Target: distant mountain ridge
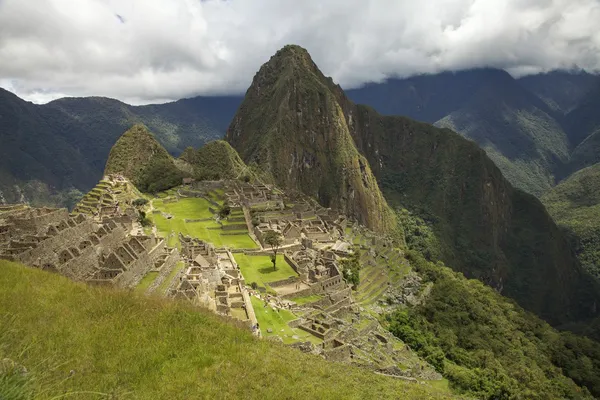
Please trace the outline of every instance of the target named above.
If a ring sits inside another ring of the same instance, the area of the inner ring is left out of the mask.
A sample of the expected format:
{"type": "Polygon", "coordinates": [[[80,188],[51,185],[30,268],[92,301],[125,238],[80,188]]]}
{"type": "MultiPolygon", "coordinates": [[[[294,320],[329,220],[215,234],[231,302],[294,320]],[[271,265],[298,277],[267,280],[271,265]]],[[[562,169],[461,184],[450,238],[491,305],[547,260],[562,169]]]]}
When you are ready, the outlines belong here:
{"type": "Polygon", "coordinates": [[[573,171],[573,165],[582,163],[571,159],[571,155],[578,156],[573,150],[581,140],[592,132],[577,128],[575,122],[569,124],[569,113],[572,121],[593,121],[590,111],[577,111],[586,98],[596,99],[600,96],[589,93],[595,84],[600,84],[599,76],[581,72],[558,71],[515,79],[504,71],[485,68],[479,69],[419,76],[403,79],[391,79],[379,84],[370,84],[358,89],[348,90],[348,96],[355,101],[370,105],[383,114],[392,115],[403,115],[443,127],[448,127],[475,141],[486,150],[513,185],[539,196],[573,171]]]}
{"type": "Polygon", "coordinates": [[[97,97],[59,99],[44,105],[38,105],[25,101],[8,91],[0,88],[0,192],[0,202],[28,201],[35,205],[54,204],[73,205],[81,194],[92,188],[102,175],[110,149],[122,133],[137,123],[143,123],[156,135],[156,139],[173,155],[179,155],[187,146],[199,147],[208,141],[221,138],[239,104],[238,97],[193,98],[165,104],[141,106],[132,106],[113,99],[97,97]],[[74,199],[69,198],[70,191],[74,192],[74,199]]]}

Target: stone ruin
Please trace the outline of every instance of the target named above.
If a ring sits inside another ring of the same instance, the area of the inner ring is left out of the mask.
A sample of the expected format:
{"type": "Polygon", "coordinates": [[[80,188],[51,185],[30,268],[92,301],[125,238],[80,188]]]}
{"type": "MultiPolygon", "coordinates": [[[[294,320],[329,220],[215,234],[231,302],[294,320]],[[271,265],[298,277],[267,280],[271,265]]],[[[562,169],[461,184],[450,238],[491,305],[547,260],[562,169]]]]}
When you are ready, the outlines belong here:
{"type": "Polygon", "coordinates": [[[0,207],[0,258],[20,262],[24,264],[59,273],[77,281],[83,281],[95,284],[106,284],[121,287],[135,286],[150,269],[174,263],[179,257],[176,249],[166,248],[164,239],[145,235],[134,236],[130,235],[133,220],[126,217],[104,217],[100,222],[86,214],[69,214],[66,209],[44,208],[32,208],[25,206],[0,207]]]}
{"type": "Polygon", "coordinates": [[[126,178],[119,174],[110,174],[103,177],[95,187],[82,198],[73,211],[78,214],[86,214],[94,217],[99,220],[106,217],[111,217],[115,218],[125,214],[131,217],[135,217],[135,213],[132,213],[131,201],[130,196],[131,185],[126,178]]]}
{"type": "Polygon", "coordinates": [[[246,288],[244,279],[238,266],[231,252],[226,249],[215,249],[213,245],[198,239],[179,234],[181,246],[181,253],[186,265],[177,285],[170,291],[169,295],[178,298],[183,298],[204,306],[222,315],[232,317],[253,326],[256,322],[250,298],[246,288]]]}

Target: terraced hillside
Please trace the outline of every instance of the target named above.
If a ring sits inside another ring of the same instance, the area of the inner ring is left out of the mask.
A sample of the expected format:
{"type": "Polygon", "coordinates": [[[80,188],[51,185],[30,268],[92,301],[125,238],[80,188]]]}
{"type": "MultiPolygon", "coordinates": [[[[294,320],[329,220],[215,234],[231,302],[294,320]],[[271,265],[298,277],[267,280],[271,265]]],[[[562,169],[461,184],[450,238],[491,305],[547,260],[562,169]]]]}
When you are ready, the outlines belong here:
{"type": "Polygon", "coordinates": [[[360,264],[361,262],[360,277],[360,281],[355,296],[356,301],[365,306],[373,304],[380,300],[382,300],[390,288],[397,287],[401,282],[411,271],[411,267],[404,257],[402,251],[398,248],[382,246],[381,244],[373,244],[374,237],[363,231],[356,229],[349,229],[346,233],[347,238],[360,248],[361,253],[360,264]]]}
{"type": "Polygon", "coordinates": [[[82,213],[90,215],[97,215],[99,216],[103,214],[114,213],[118,206],[122,212],[131,207],[131,202],[136,199],[143,197],[142,193],[126,179],[119,179],[109,176],[105,176],[95,187],[82,198],[76,206],[73,211],[77,213],[82,213]]]}

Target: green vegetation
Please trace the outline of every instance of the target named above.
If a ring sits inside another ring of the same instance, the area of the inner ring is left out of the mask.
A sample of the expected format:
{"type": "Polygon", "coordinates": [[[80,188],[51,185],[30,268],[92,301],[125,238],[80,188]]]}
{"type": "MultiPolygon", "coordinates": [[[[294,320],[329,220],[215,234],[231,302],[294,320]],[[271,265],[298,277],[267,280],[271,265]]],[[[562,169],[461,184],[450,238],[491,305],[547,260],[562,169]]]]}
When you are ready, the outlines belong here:
{"type": "Polygon", "coordinates": [[[518,301],[520,305],[542,317],[554,325],[595,316],[595,311],[582,305],[600,301],[600,292],[587,275],[574,272],[580,268],[568,245],[565,234],[559,229],[536,198],[512,187],[484,151],[455,133],[399,117],[380,117],[374,111],[363,106],[357,106],[358,112],[353,115],[357,128],[357,142],[368,140],[371,148],[378,148],[379,154],[368,157],[375,163],[379,157],[388,160],[378,178],[390,205],[398,209],[408,209],[413,216],[421,219],[429,226],[435,238],[418,238],[424,248],[429,248],[432,261],[438,255],[443,262],[471,278],[476,278],[493,286],[503,286],[503,294],[518,301]],[[373,123],[378,117],[382,124],[373,123]]]}
{"type": "Polygon", "coordinates": [[[263,287],[268,287],[268,283],[283,280],[292,277],[297,276],[297,274],[285,260],[283,255],[277,255],[277,262],[279,266],[275,271],[273,268],[271,258],[270,256],[261,256],[247,255],[235,252],[234,257],[240,268],[246,282],[250,284],[254,282],[263,287]]]}
{"type": "Polygon", "coordinates": [[[322,341],[307,332],[297,328],[290,328],[287,323],[298,318],[288,310],[280,309],[274,309],[269,306],[265,306],[264,302],[253,296],[251,298],[252,305],[255,311],[256,317],[259,324],[262,336],[266,338],[274,338],[278,337],[282,338],[284,344],[288,344],[301,341],[310,341],[317,344],[322,341]],[[272,331],[270,334],[268,331],[269,327],[272,331]]]}
{"type": "Polygon", "coordinates": [[[142,279],[136,287],[135,290],[143,294],[156,279],[157,278],[159,273],[157,272],[148,272],[142,279]]]}
{"type": "Polygon", "coordinates": [[[172,158],[169,154],[152,135],[144,125],[137,124],[122,135],[112,148],[109,155],[104,174],[119,173],[127,177],[139,189],[144,192],[156,193],[179,185],[184,175],[175,165],[172,158]]]}
{"type": "Polygon", "coordinates": [[[15,398],[29,398],[27,393],[30,389],[38,400],[65,398],[89,399],[104,398],[160,399],[221,398],[299,399],[314,398],[396,399],[399,393],[412,399],[452,398],[446,390],[379,376],[351,366],[334,364],[269,341],[256,339],[251,334],[228,324],[212,312],[186,304],[155,297],[135,296],[128,292],[78,284],[60,276],[6,262],[0,260],[0,359],[7,357],[28,368],[27,383],[13,374],[0,374],[0,393],[16,393],[15,398]]]}
{"type": "Polygon", "coordinates": [[[264,235],[264,242],[271,247],[273,254],[271,258],[271,261],[273,265],[273,269],[277,271],[277,253],[279,248],[283,242],[283,237],[279,233],[272,230],[268,230],[264,235]]]}
{"type": "Polygon", "coordinates": [[[161,294],[165,292],[169,287],[175,277],[185,266],[185,262],[181,261],[179,261],[176,265],[169,273],[165,278],[160,284],[157,289],[157,293],[161,294]]]}
{"type": "Polygon", "coordinates": [[[586,386],[596,397],[600,392],[600,344],[568,333],[559,333],[547,324],[497,293],[477,280],[468,280],[439,263],[435,264],[427,261],[419,254],[411,251],[407,254],[413,266],[433,287],[426,301],[417,307],[398,311],[386,317],[391,331],[415,350],[448,378],[452,386],[464,393],[480,398],[490,399],[509,398],[589,398],[575,383],[586,386]]]}
{"type": "Polygon", "coordinates": [[[600,163],[577,172],[544,195],[542,199],[548,211],[559,225],[567,232],[578,257],[582,265],[587,271],[600,280],[600,163]]]}
{"type": "Polygon", "coordinates": [[[174,232],[173,240],[175,244],[178,243],[177,233],[188,235],[213,243],[216,247],[246,248],[250,249],[259,247],[249,236],[247,229],[238,231],[224,230],[216,221],[211,218],[215,215],[208,208],[212,206],[206,199],[200,198],[183,198],[175,202],[165,202],[159,199],[153,200],[153,206],[161,212],[173,216],[169,219],[158,213],[154,213],[150,217],[162,235],[167,236],[170,232],[174,232]],[[185,222],[185,219],[195,220],[200,219],[204,221],[189,222],[185,222]]]}
{"type": "Polygon", "coordinates": [[[223,140],[216,140],[208,143],[196,150],[192,148],[186,148],[180,158],[190,164],[193,168],[195,178],[199,180],[241,179],[248,181],[256,179],[255,173],[242,161],[235,149],[233,149],[229,143],[223,140]]]}
{"type": "Polygon", "coordinates": [[[311,295],[307,296],[304,296],[296,297],[289,299],[295,302],[299,305],[302,305],[312,303],[320,300],[324,297],[321,295],[311,295]]]}
{"type": "Polygon", "coordinates": [[[352,285],[355,290],[357,289],[360,282],[360,271],[361,267],[360,260],[360,249],[358,246],[354,246],[352,254],[348,257],[341,260],[340,265],[344,278],[348,283],[352,285]]]}

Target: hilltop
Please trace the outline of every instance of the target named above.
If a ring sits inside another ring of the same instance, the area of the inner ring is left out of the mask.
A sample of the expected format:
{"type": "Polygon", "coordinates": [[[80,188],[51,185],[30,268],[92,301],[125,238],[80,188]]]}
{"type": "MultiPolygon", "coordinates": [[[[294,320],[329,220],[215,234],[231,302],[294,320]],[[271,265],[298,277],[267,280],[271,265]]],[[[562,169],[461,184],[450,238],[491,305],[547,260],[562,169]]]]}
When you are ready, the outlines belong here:
{"type": "Polygon", "coordinates": [[[177,168],[173,159],[148,130],[144,125],[137,124],[124,133],[117,141],[110,151],[103,175],[120,174],[130,179],[137,188],[145,192],[156,192],[167,189],[180,184],[183,175],[181,171],[177,168]]]}
{"type": "Polygon", "coordinates": [[[179,158],[192,166],[194,178],[201,180],[208,180],[253,178],[255,174],[241,159],[238,153],[233,149],[229,143],[223,140],[215,140],[208,143],[196,150],[190,147],[185,150],[179,158]]]}
{"type": "Polygon", "coordinates": [[[328,193],[336,193],[344,200],[352,198],[355,204],[338,208],[375,230],[389,203],[398,210],[404,208],[428,222],[440,246],[430,249],[433,259],[439,259],[468,277],[477,278],[518,301],[520,305],[555,324],[594,316],[598,311],[591,306],[600,298],[600,292],[591,278],[582,270],[570,249],[568,241],[536,198],[513,188],[490,158],[474,143],[447,129],[441,129],[403,117],[381,116],[372,108],[352,103],[341,89],[319,71],[307,51],[297,46],[286,46],[261,67],[225,137],[247,162],[254,161],[272,174],[276,182],[286,188],[294,188],[314,197],[326,206],[337,204],[328,193]],[[356,171],[359,183],[346,175],[338,175],[340,171],[356,171]],[[378,207],[363,205],[362,198],[375,202],[378,207]],[[349,160],[359,164],[350,170],[349,160]],[[381,189],[387,199],[379,201],[381,189]],[[346,178],[349,183],[340,185],[346,178]]]}

